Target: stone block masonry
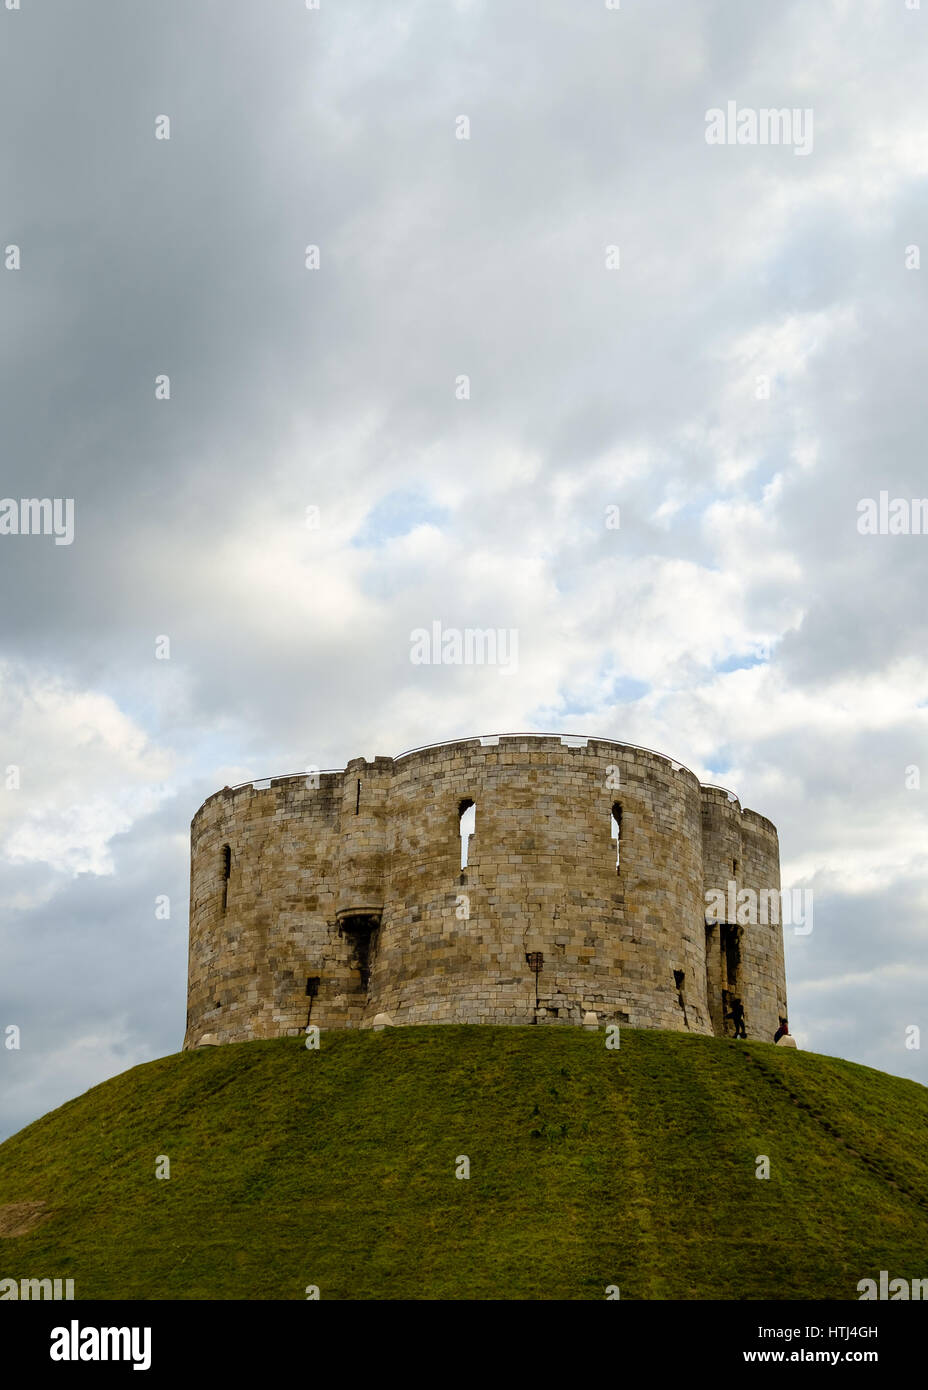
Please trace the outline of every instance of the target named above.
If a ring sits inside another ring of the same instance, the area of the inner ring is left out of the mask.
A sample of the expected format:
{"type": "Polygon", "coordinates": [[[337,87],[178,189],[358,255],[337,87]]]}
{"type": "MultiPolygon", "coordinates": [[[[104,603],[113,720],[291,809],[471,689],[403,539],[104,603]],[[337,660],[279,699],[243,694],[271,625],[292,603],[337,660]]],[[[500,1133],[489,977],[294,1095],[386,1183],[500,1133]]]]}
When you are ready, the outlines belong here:
{"type": "Polygon", "coordinates": [[[526,1025],[614,1023],[732,1036],[732,1005],[742,1007],[747,1037],[771,1040],[787,1007],[780,921],[747,925],[706,921],[706,893],[726,886],[780,892],[777,832],[771,822],[659,753],[597,738],[578,746],[554,736],[513,735],[440,744],[394,758],[355,759],[341,772],[285,777],[217,792],[204,803],[192,821],[188,1010],[185,1046],[300,1034],[310,1022],[325,1028],[369,1027],[383,1013],[395,1024],[480,1023],[526,1025]],[[462,870],[461,815],[473,802],[474,826],[462,870]]]}

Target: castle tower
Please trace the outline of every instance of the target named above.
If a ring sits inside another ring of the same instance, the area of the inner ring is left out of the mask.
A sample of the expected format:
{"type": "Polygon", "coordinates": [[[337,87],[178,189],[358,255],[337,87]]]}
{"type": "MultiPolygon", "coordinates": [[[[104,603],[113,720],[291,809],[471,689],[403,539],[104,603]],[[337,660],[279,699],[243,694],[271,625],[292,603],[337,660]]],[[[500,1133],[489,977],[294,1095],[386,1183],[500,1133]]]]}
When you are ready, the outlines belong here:
{"type": "Polygon", "coordinates": [[[300,1033],[310,1021],[324,1028],[365,1027],[384,1012],[396,1023],[580,1024],[592,1012],[598,1021],[716,1034],[731,1033],[731,1002],[740,1000],[749,1037],[771,1038],[787,1007],[780,922],[707,921],[707,893],[731,899],[731,884],[771,901],[780,894],[777,832],[771,823],[661,754],[611,741],[520,735],[435,745],[394,758],[354,759],[343,772],[283,778],[221,791],[207,800],[192,821],[190,953],[186,1046],[196,1046],[206,1033],[223,1042],[300,1033]],[[474,819],[462,867],[462,812],[474,819]]]}

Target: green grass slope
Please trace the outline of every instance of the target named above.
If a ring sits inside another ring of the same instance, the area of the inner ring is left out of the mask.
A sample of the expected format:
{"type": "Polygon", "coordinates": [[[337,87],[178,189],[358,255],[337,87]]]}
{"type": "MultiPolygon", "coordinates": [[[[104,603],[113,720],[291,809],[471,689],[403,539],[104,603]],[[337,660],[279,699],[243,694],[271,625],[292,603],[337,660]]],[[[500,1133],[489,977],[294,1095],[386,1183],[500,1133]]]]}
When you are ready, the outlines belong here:
{"type": "Polygon", "coordinates": [[[607,1284],[619,1285],[622,1299],[857,1298],[857,1282],[887,1269],[892,1279],[928,1277],[928,1089],[845,1061],[758,1044],[623,1028],[619,1051],[606,1051],[605,1035],[572,1028],[440,1027],[323,1035],[320,1051],[308,1051],[300,1037],[181,1053],[130,1070],[52,1112],[0,1146],[0,1205],[44,1201],[48,1216],[28,1234],[0,1239],[0,1278],[71,1277],[80,1298],[302,1299],[314,1284],[324,1299],[603,1299],[607,1284]],[[170,1180],[155,1179],[157,1156],[170,1157],[170,1180]],[[770,1158],[769,1181],[755,1176],[758,1155],[770,1158]],[[459,1155],[470,1160],[470,1179],[454,1177],[459,1155]]]}

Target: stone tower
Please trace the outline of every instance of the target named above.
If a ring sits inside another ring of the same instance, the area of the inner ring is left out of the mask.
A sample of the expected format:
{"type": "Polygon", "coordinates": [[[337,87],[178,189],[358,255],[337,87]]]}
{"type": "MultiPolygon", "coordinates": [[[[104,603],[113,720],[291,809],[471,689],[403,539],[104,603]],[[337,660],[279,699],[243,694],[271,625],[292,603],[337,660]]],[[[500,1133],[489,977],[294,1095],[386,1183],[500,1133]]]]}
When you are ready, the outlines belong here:
{"type": "Polygon", "coordinates": [[[776,910],[757,921],[707,920],[707,896],[751,890],[756,900],[779,903],[779,853],[775,826],[720,788],[702,785],[688,769],[655,752],[607,740],[514,735],[434,745],[393,758],[354,759],[343,771],[287,777],[225,789],[208,798],[192,821],[189,978],[186,1047],[300,1033],[311,1022],[323,1028],[367,1027],[383,1012],[397,1025],[451,1022],[509,1024],[608,1022],[720,1035],[732,1033],[731,1005],[743,1007],[747,1036],[770,1039],[787,1008],[782,931],[776,910]]]}

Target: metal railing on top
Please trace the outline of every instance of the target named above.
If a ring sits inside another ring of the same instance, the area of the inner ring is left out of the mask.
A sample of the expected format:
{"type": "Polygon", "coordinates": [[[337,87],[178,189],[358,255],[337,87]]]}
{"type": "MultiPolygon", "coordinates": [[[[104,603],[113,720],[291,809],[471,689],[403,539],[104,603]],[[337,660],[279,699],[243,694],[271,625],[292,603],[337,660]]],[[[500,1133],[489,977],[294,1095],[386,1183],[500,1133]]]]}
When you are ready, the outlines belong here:
{"type": "MultiPolygon", "coordinates": [[[[614,744],[658,757],[667,762],[676,770],[684,770],[696,777],[692,770],[684,764],[656,750],[640,745],[630,744],[619,739],[577,734],[525,731],[521,732],[471,736],[438,741],[406,750],[394,758],[394,762],[417,753],[437,748],[479,741],[484,746],[492,746],[504,738],[557,738],[563,743],[568,740],[575,740],[578,744],[593,743],[614,744]]],[[[233,791],[261,782],[269,785],[276,781],[304,778],[308,775],[336,775],[346,771],[344,767],[331,769],[316,769],[248,779],[227,789],[233,791]]],[[[699,782],[702,786],[725,793],[731,801],[740,802],[738,795],[730,789],[719,784],[699,782]]]]}

